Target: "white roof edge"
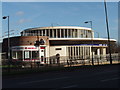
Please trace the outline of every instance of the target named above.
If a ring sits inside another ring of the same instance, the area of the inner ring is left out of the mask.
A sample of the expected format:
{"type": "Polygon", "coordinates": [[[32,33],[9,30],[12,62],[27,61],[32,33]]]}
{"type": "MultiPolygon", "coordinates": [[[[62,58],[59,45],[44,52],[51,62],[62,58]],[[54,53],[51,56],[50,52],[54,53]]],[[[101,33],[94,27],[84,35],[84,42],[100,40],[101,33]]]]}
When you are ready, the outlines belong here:
{"type": "MultiPolygon", "coordinates": [[[[94,38],[94,39],[98,40],[96,39],[101,40],[109,40],[105,38],[94,38]]],[[[110,41],[118,41],[115,39],[110,39],[110,41]]]]}
{"type": "MultiPolygon", "coordinates": [[[[82,27],[76,26],[52,26],[54,27],[50,26],[52,27],[40,27],[32,28],[24,29],[26,30],[30,30],[43,29],[52,29],[59,28],[57,29],[62,28],[68,28],[72,29],[72,28],[76,29],[80,29],[91,30],[91,28],[82,27]]],[[[24,31],[24,30],[23,30],[23,31],[24,31]]]]}
{"type": "MultiPolygon", "coordinates": [[[[49,40],[92,40],[92,38],[49,38],[49,40]]],[[[109,39],[101,38],[93,38],[93,40],[107,40],[109,39]]],[[[109,40],[111,41],[115,41],[116,42],[118,40],[112,39],[109,40]]]]}

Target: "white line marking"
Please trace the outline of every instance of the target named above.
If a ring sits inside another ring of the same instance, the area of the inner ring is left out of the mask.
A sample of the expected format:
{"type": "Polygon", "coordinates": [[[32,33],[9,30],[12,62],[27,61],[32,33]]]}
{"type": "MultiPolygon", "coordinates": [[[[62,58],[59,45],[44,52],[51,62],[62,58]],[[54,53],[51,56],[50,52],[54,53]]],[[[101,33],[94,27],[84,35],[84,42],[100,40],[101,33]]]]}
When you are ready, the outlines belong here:
{"type": "Polygon", "coordinates": [[[73,85],[71,86],[61,87],[64,88],[68,88],[77,87],[77,85],[73,85]]]}
{"type": "Polygon", "coordinates": [[[71,77],[63,77],[61,78],[48,79],[40,80],[34,81],[24,82],[18,83],[21,84],[27,84],[40,82],[48,81],[53,80],[57,80],[62,79],[69,78],[71,77]]]}
{"type": "Polygon", "coordinates": [[[120,79],[120,78],[113,78],[109,79],[101,80],[103,82],[107,81],[114,80],[120,79]]]}

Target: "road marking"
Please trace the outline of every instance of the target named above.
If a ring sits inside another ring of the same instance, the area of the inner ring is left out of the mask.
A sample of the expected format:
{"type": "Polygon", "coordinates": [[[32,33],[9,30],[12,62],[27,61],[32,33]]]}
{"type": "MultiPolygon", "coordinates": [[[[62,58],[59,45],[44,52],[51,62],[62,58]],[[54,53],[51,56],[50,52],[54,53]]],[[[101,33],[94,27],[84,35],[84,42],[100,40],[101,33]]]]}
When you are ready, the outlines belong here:
{"type": "Polygon", "coordinates": [[[115,80],[120,79],[120,78],[113,78],[109,79],[102,80],[100,81],[104,82],[112,80],[115,80]]]}
{"type": "Polygon", "coordinates": [[[35,83],[47,81],[53,80],[57,80],[62,79],[69,78],[71,77],[63,77],[61,78],[48,79],[40,80],[34,81],[24,82],[18,83],[21,84],[26,84],[35,83]]]}
{"type": "Polygon", "coordinates": [[[77,85],[70,85],[72,86],[61,87],[64,88],[70,88],[77,87],[77,85]]]}

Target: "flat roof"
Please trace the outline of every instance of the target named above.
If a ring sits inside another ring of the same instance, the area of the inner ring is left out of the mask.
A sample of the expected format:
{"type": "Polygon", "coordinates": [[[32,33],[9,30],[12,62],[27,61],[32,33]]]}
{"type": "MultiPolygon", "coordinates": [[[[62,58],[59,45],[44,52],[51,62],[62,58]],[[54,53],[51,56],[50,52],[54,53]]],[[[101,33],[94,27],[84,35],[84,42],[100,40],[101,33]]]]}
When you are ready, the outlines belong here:
{"type": "MultiPolygon", "coordinates": [[[[107,41],[109,39],[103,38],[49,38],[49,40],[92,40],[97,41],[95,40],[100,41],[107,41]]],[[[116,42],[116,40],[114,39],[110,39],[110,41],[116,42]]]]}

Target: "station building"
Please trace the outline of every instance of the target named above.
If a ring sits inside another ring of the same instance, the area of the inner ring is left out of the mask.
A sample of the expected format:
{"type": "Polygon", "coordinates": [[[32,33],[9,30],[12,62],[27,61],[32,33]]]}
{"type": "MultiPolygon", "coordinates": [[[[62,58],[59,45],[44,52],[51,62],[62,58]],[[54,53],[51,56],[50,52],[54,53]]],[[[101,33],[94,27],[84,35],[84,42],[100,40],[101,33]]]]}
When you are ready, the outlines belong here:
{"type": "MultiPolygon", "coordinates": [[[[10,40],[11,60],[17,60],[37,62],[39,61],[41,62],[48,63],[49,65],[51,59],[55,60],[57,54],[58,55],[60,56],[60,62],[62,62],[62,60],[79,59],[83,60],[90,59],[91,59],[92,55],[95,56],[105,56],[107,51],[106,50],[107,46],[108,48],[108,39],[104,38],[94,38],[94,32],[91,28],[72,26],[56,26],[52,27],[46,27],[30,28],[26,29],[21,32],[21,36],[11,37],[10,40]],[[37,40],[41,40],[45,43],[38,46],[35,46],[35,44],[37,40]]],[[[3,40],[3,44],[2,45],[3,49],[2,51],[7,53],[8,52],[7,43],[7,38],[3,40]]],[[[116,40],[114,39],[110,39],[111,44],[116,42],[116,40]]],[[[56,61],[53,62],[56,63],[56,61]]]]}

